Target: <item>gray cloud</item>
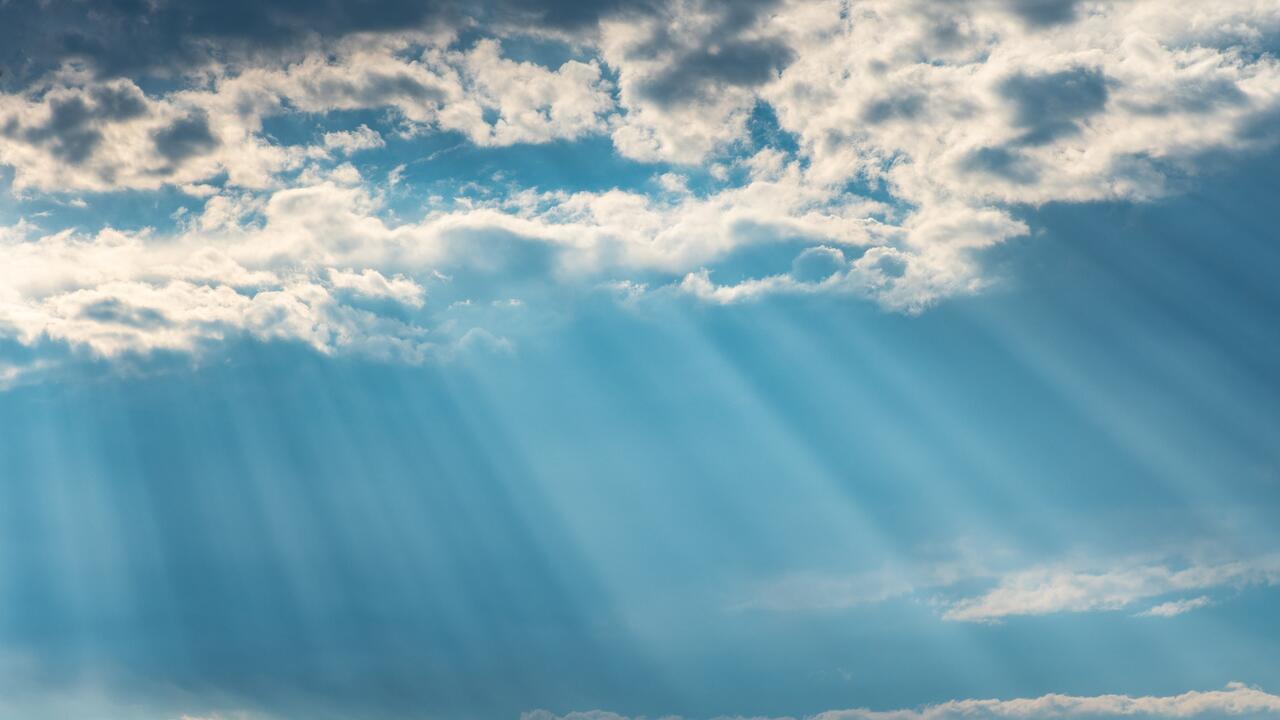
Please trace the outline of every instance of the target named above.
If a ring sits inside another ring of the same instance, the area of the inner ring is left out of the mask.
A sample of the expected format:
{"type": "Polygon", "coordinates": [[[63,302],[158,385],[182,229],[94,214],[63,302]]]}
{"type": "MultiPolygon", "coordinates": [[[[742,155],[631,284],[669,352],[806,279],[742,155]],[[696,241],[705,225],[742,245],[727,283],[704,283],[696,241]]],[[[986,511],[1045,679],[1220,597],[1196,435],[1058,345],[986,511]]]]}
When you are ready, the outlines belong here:
{"type": "Polygon", "coordinates": [[[765,83],[794,59],[794,51],[779,40],[762,40],[752,41],[732,40],[693,49],[678,55],[666,70],[642,86],[643,96],[660,104],[670,104],[697,98],[710,86],[727,85],[741,87],[754,87],[765,83]]]}
{"type": "MultiPolygon", "coordinates": [[[[664,12],[669,0],[422,0],[191,0],[150,2],[143,0],[50,0],[43,2],[0,2],[0,89],[24,86],[33,79],[69,59],[84,60],[102,77],[172,74],[176,70],[238,55],[246,57],[285,51],[321,38],[334,38],[358,32],[393,32],[445,26],[466,27],[474,20],[486,25],[566,31],[589,30],[605,18],[626,14],[653,15],[664,12]]],[[[755,0],[727,9],[726,16],[749,16],[761,3],[755,0]]]]}
{"type": "Polygon", "coordinates": [[[648,40],[630,51],[633,59],[666,58],[664,70],[640,84],[639,91],[645,98],[662,105],[669,105],[697,99],[715,86],[754,87],[764,84],[795,60],[795,51],[778,38],[753,36],[750,32],[757,20],[777,6],[777,0],[743,0],[733,3],[703,2],[697,10],[712,15],[713,19],[707,30],[694,39],[677,37],[665,26],[658,28],[648,40]]]}
{"type": "Polygon", "coordinates": [[[145,115],[148,109],[144,97],[137,87],[130,84],[98,86],[86,93],[50,98],[48,120],[24,127],[16,118],[11,118],[0,127],[0,134],[8,138],[47,147],[54,156],[65,162],[76,165],[82,164],[90,158],[102,140],[101,124],[126,121],[145,115]]]}
{"type": "Polygon", "coordinates": [[[1035,182],[1039,176],[1039,172],[1031,161],[1019,154],[1006,148],[994,147],[982,148],[967,155],[960,164],[961,170],[989,174],[1012,182],[1025,184],[1035,182]]]}
{"type": "Polygon", "coordinates": [[[1101,71],[1089,68],[1076,68],[1040,75],[1017,74],[1007,79],[1000,85],[999,92],[1015,106],[1014,124],[1025,130],[1022,141],[1028,144],[1043,144],[1079,131],[1079,121],[1100,112],[1105,108],[1108,97],[1107,79],[1101,71]]]}
{"type": "Polygon", "coordinates": [[[168,318],[162,311],[151,308],[133,306],[117,298],[106,298],[85,307],[80,311],[80,316],[87,319],[103,323],[114,323],[142,329],[162,327],[170,324],[168,318]]]}
{"type": "Polygon", "coordinates": [[[210,129],[207,115],[199,111],[179,120],[153,134],[153,139],[157,152],[173,165],[188,158],[205,154],[217,147],[219,142],[210,129]]]}
{"type": "Polygon", "coordinates": [[[50,104],[50,117],[46,123],[22,129],[14,119],[5,125],[4,134],[12,138],[19,138],[33,144],[47,145],[55,156],[71,164],[81,164],[90,157],[102,139],[101,132],[91,125],[95,114],[81,96],[74,96],[69,98],[52,100],[50,104]]]}
{"type": "Polygon", "coordinates": [[[146,106],[143,94],[136,86],[128,84],[117,86],[100,86],[93,89],[91,93],[95,103],[96,116],[102,120],[113,121],[121,121],[143,116],[146,112],[146,106]]]}
{"type": "Polygon", "coordinates": [[[907,93],[882,99],[869,104],[863,113],[863,118],[869,123],[880,123],[897,119],[911,119],[916,117],[925,109],[926,99],[923,95],[914,93],[907,93]]]}
{"type": "Polygon", "coordinates": [[[1071,22],[1077,18],[1079,0],[1010,0],[1009,9],[1031,27],[1047,27],[1071,22]]]}
{"type": "Polygon", "coordinates": [[[17,2],[0,4],[0,65],[10,84],[20,83],[72,57],[87,60],[101,75],[120,76],[201,63],[211,55],[242,50],[258,52],[286,47],[314,36],[338,36],[354,32],[403,29],[420,26],[449,15],[449,3],[406,0],[193,0],[154,3],[135,0],[52,0],[40,3],[17,2]]]}

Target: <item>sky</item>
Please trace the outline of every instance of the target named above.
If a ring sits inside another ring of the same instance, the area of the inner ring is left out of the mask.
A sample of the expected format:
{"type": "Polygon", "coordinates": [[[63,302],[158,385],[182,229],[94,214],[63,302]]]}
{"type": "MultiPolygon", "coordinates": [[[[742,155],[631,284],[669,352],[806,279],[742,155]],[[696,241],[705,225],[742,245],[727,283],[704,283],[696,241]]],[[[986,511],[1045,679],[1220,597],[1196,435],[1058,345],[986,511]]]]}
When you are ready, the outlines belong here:
{"type": "Polygon", "coordinates": [[[1171,3],[1158,0],[315,0],[0,0],[0,717],[27,720],[799,720],[1037,720],[1043,718],[1280,718],[1280,233],[1280,7],[1272,0],[1171,3]]]}

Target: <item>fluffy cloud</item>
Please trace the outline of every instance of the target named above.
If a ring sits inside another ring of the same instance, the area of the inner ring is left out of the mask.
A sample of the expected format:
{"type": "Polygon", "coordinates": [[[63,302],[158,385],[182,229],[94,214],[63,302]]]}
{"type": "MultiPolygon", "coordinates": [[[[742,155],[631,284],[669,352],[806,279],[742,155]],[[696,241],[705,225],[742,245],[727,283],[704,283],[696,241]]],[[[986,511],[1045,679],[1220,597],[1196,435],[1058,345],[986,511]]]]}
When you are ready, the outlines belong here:
{"type": "Polygon", "coordinates": [[[364,150],[385,147],[385,142],[379,133],[362,124],[353,131],[340,131],[325,133],[322,138],[322,144],[326,150],[335,150],[348,155],[364,150]]]}
{"type": "Polygon", "coordinates": [[[1148,197],[1163,191],[1163,169],[1209,149],[1247,146],[1240,130],[1250,119],[1274,109],[1280,90],[1280,67],[1272,56],[1253,54],[1280,30],[1280,15],[1255,2],[1235,2],[1171,13],[1164,3],[1148,2],[1078,4],[1057,24],[1027,23],[1024,15],[1005,11],[1016,4],[893,2],[855,2],[841,23],[822,23],[823,14],[812,7],[797,17],[795,46],[808,49],[761,94],[774,105],[785,128],[795,131],[815,163],[835,177],[854,172],[885,179],[904,198],[922,204],[942,197],[969,202],[1030,203],[1148,197]]]}
{"type": "MultiPolygon", "coordinates": [[[[440,42],[416,37],[346,40],[324,52],[273,65],[213,69],[201,86],[148,97],[131,79],[100,82],[86,71],[66,67],[23,91],[0,96],[0,163],[14,167],[14,189],[43,191],[149,189],[203,182],[224,174],[228,185],[262,189],[281,185],[280,174],[296,170],[316,154],[311,148],[277,145],[262,133],[263,119],[286,112],[327,113],[348,110],[391,108],[412,131],[456,130],[478,145],[497,146],[575,138],[605,130],[605,116],[615,105],[599,64],[569,61],[554,69],[503,58],[498,42],[484,39],[465,51],[446,51],[437,43],[408,56],[417,41],[440,42]]],[[[365,125],[323,135],[319,149],[350,153],[383,145],[382,137],[365,125]]]]}
{"type": "Polygon", "coordinates": [[[611,138],[620,153],[631,158],[694,163],[741,136],[759,88],[771,82],[796,56],[774,21],[780,4],[772,0],[753,0],[735,3],[686,1],[673,3],[666,14],[638,18],[631,15],[603,24],[599,41],[601,55],[610,66],[618,68],[620,99],[626,112],[617,119],[611,138]]]}
{"type": "MultiPolygon", "coordinates": [[[[1193,691],[1171,696],[1140,696],[1118,695],[1076,696],[1055,694],[1007,700],[987,699],[963,699],[919,708],[880,711],[865,709],[833,710],[810,716],[809,720],[975,720],[1002,718],[1023,719],[1132,717],[1163,718],[1280,717],[1280,696],[1238,683],[1230,683],[1221,691],[1193,691]]],[[[521,720],[630,720],[624,716],[602,711],[577,712],[558,716],[543,709],[522,714],[521,720]]]]}
{"type": "MultiPolygon", "coordinates": [[[[840,293],[872,299],[889,309],[917,312],[946,297],[979,291],[989,283],[980,251],[1030,231],[1016,208],[1055,201],[1142,200],[1169,192],[1207,153],[1240,152],[1277,140],[1267,121],[1280,111],[1279,13],[1269,2],[1242,0],[1175,9],[1153,0],[1089,2],[755,0],[730,4],[691,0],[554,7],[520,1],[424,12],[392,2],[355,19],[347,2],[322,3],[313,13],[269,1],[244,10],[272,32],[274,46],[236,26],[219,31],[196,3],[104,8],[97,19],[125,39],[144,36],[178,69],[156,84],[157,68],[52,3],[47,16],[65,21],[69,46],[51,44],[11,77],[0,96],[0,164],[11,167],[13,190],[25,195],[175,188],[209,199],[202,213],[178,230],[148,233],[93,232],[6,240],[0,250],[9,267],[0,323],[24,344],[52,338],[106,356],[161,349],[190,351],[233,333],[297,339],[320,349],[377,347],[380,354],[420,358],[426,326],[375,307],[378,299],[430,314],[424,282],[454,267],[513,267],[520,253],[541,253],[522,278],[547,284],[624,282],[632,299],[661,289],[724,305],[780,294],[840,293]],[[659,163],[652,191],[499,187],[483,201],[432,202],[421,222],[390,222],[351,156],[401,137],[448,131],[486,148],[606,136],[623,158],[659,163]],[[340,118],[344,111],[383,111],[387,128],[332,129],[300,144],[282,144],[263,129],[269,119],[292,113],[340,118]],[[794,246],[794,263],[723,282],[716,265],[743,248],[763,244],[794,246]],[[561,42],[567,50],[550,63],[522,59],[517,42],[561,42]],[[690,165],[706,165],[706,182],[689,182],[690,165]],[[169,44],[151,35],[166,26],[177,33],[169,44]]],[[[45,19],[23,14],[32,38],[49,39],[45,19]]]]}
{"type": "Polygon", "coordinates": [[[359,186],[318,178],[314,184],[266,193],[217,193],[175,233],[160,235],[151,230],[42,233],[30,222],[8,228],[0,239],[0,332],[28,346],[52,339],[106,358],[163,351],[193,352],[238,335],[303,342],[322,352],[351,351],[418,362],[439,348],[427,338],[426,318],[440,309],[431,305],[424,282],[459,275],[470,276],[502,299],[501,285],[526,278],[540,284],[594,285],[611,274],[641,271],[665,273],[675,282],[681,274],[765,238],[784,237],[829,244],[801,252],[795,272],[811,281],[824,274],[828,283],[842,282],[867,255],[850,262],[839,246],[858,254],[892,240],[898,230],[865,218],[883,207],[810,185],[795,164],[771,167],[748,184],[704,197],[683,195],[662,199],[615,190],[595,193],[523,193],[487,202],[443,204],[417,222],[393,222],[382,215],[380,198],[359,186]],[[412,313],[392,312],[368,301],[386,301],[412,313]]]}
{"type": "Polygon", "coordinates": [[[186,231],[159,243],[149,232],[127,233],[108,229],[89,236],[68,232],[39,236],[28,225],[0,242],[0,328],[24,345],[53,339],[104,358],[165,351],[197,352],[203,345],[243,334],[265,340],[282,339],[304,343],[323,353],[345,350],[416,362],[431,352],[424,327],[350,303],[347,297],[380,298],[412,308],[423,306],[424,289],[403,276],[387,277],[370,267],[354,271],[352,245],[397,243],[398,232],[359,212],[361,202],[371,202],[358,191],[331,185],[279,193],[263,206],[219,196],[210,200],[203,215],[192,220],[186,231]],[[244,214],[261,211],[266,222],[258,228],[246,223],[244,214]]]}

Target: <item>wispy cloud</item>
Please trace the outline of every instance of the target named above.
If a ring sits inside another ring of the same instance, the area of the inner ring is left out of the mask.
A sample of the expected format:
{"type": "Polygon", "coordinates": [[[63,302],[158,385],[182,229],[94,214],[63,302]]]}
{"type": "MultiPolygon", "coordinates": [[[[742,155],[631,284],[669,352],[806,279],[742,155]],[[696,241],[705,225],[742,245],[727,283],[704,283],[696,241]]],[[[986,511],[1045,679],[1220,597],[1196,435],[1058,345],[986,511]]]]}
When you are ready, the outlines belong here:
{"type": "MultiPolygon", "coordinates": [[[[1162,718],[1280,717],[1280,696],[1234,682],[1217,691],[1193,691],[1171,696],[1136,696],[1113,694],[1086,696],[1051,694],[1030,698],[1008,699],[963,699],[911,709],[875,710],[861,708],[829,711],[809,716],[807,720],[983,720],[1000,718],[1009,719],[1044,720],[1055,718],[1098,718],[1122,716],[1129,717],[1162,718]]],[[[521,720],[643,720],[603,711],[574,712],[566,715],[556,715],[544,709],[521,714],[521,720]]]]}
{"type": "MultiPolygon", "coordinates": [[[[1169,594],[1280,583],[1280,558],[1268,557],[1261,559],[1220,564],[1195,565],[1179,568],[1162,565],[1133,565],[1097,571],[1082,571],[1060,567],[1040,567],[1008,574],[1001,579],[996,587],[982,595],[948,604],[942,616],[947,620],[971,622],[991,622],[1014,616],[1042,615],[1067,612],[1111,611],[1124,609],[1140,601],[1169,594]]],[[[1168,617],[1207,604],[1207,599],[1197,598],[1192,600],[1171,601],[1149,611],[1154,616],[1168,617]]]]}
{"type": "Polygon", "coordinates": [[[1159,604],[1137,614],[1144,617],[1173,617],[1193,610],[1211,605],[1211,599],[1205,595],[1187,599],[1170,601],[1159,604]]]}
{"type": "Polygon", "coordinates": [[[1220,563],[1135,562],[1120,560],[1042,565],[1000,572],[972,557],[944,562],[905,564],[852,574],[794,573],[757,586],[730,608],[786,612],[836,610],[909,597],[928,598],[941,612],[941,618],[947,621],[993,623],[1012,617],[1072,613],[1120,611],[1163,596],[1185,595],[1160,602],[1134,615],[1165,619],[1216,603],[1211,593],[1280,584],[1280,556],[1268,556],[1220,563]],[[978,595],[963,595],[961,588],[984,582],[994,585],[978,595]]]}

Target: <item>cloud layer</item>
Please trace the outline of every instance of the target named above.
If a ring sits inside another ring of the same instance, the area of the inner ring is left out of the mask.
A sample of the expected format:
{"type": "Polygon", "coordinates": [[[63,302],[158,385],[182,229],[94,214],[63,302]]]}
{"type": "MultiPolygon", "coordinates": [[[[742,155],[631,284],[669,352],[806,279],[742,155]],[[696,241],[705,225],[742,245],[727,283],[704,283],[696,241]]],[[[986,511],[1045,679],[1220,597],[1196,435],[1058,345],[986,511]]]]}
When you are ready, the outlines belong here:
{"type": "Polygon", "coordinates": [[[1280,585],[1280,558],[1271,555],[1226,562],[1148,562],[1117,560],[1087,564],[1065,562],[997,572],[971,557],[949,562],[901,566],[846,576],[796,573],[762,586],[734,608],[790,612],[844,609],[909,596],[932,597],[942,620],[956,622],[998,623],[1012,618],[1070,613],[1133,611],[1140,617],[1170,618],[1214,604],[1214,597],[1252,587],[1280,585]],[[976,583],[990,583],[990,589],[975,595],[963,589],[976,583]]]}
{"type": "MultiPolygon", "coordinates": [[[[1077,571],[1065,568],[1039,568],[1013,573],[1002,578],[997,586],[983,595],[951,604],[942,615],[947,620],[988,622],[1019,615],[1041,615],[1064,612],[1110,611],[1127,608],[1140,601],[1169,594],[1280,583],[1280,562],[1275,558],[1265,558],[1255,561],[1173,568],[1163,565],[1136,565],[1097,572],[1077,571]]],[[[1171,617],[1208,604],[1209,598],[1201,596],[1161,603],[1142,613],[1150,616],[1171,617]]]]}
{"type": "MultiPolygon", "coordinates": [[[[421,360],[429,324],[347,303],[356,276],[421,287],[476,259],[449,244],[467,232],[493,238],[485,253],[537,246],[552,259],[538,281],[546,285],[625,283],[630,298],[659,291],[722,305],[777,295],[848,294],[908,313],[991,284],[982,251],[1030,231],[1022,210],[1049,202],[1142,201],[1176,192],[1212,158],[1269,146],[1280,105],[1279,14],[1271,3],[1243,0],[1173,8],[1162,2],[786,2],[712,3],[693,0],[587,5],[507,2],[471,7],[334,1],[303,9],[291,3],[247,3],[214,12],[203,3],[124,3],[88,9],[57,1],[39,13],[3,5],[10,45],[0,106],[0,160],[18,197],[89,205],[104,193],[177,191],[205,201],[199,218],[149,231],[86,230],[45,234],[27,218],[10,218],[0,256],[8,271],[0,331],[26,345],[53,340],[109,357],[158,349],[189,351],[236,333],[301,340],[321,350],[356,349],[421,360]],[[649,186],[585,191],[546,182],[492,184],[481,202],[425,201],[426,221],[399,222],[381,210],[381,189],[362,173],[367,153],[414,153],[414,140],[445,134],[482,149],[606,139],[615,161],[651,169],[649,186]],[[716,272],[734,254],[760,245],[788,248],[792,262],[736,275],[716,272]],[[330,127],[313,137],[282,141],[268,128],[283,118],[321,118],[330,127]]],[[[413,310],[432,309],[430,292],[388,294],[413,310]]]]}
{"type": "MultiPolygon", "coordinates": [[[[1035,720],[1054,718],[1103,718],[1126,717],[1151,718],[1209,718],[1232,717],[1266,718],[1280,716],[1280,696],[1238,683],[1231,683],[1225,689],[1216,691],[1194,691],[1172,696],[1138,696],[1116,695],[1077,696],[1055,694],[1009,700],[981,699],[955,700],[922,708],[879,711],[864,709],[834,710],[809,716],[810,720],[977,720],[1004,718],[1035,720]]],[[[521,720],[631,720],[625,716],[603,711],[575,712],[559,716],[542,709],[522,714],[521,720]]]]}

